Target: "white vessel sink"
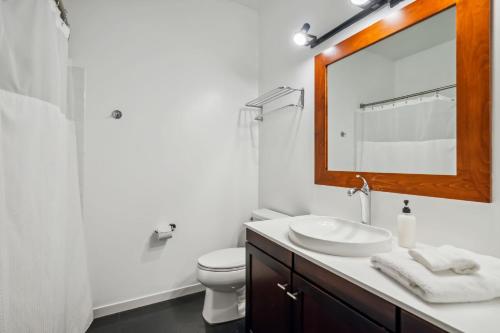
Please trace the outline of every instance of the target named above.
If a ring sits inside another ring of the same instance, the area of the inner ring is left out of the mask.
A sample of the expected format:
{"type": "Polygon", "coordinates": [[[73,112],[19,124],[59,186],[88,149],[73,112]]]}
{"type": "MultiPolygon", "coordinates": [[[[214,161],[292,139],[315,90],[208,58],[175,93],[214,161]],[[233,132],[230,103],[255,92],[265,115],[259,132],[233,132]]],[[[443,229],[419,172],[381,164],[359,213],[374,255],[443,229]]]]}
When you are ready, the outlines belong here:
{"type": "Polygon", "coordinates": [[[334,217],[312,216],[306,216],[291,223],[289,227],[289,237],[292,242],[307,249],[324,253],[341,256],[371,256],[372,254],[391,251],[392,247],[392,233],[388,230],[334,217]]]}

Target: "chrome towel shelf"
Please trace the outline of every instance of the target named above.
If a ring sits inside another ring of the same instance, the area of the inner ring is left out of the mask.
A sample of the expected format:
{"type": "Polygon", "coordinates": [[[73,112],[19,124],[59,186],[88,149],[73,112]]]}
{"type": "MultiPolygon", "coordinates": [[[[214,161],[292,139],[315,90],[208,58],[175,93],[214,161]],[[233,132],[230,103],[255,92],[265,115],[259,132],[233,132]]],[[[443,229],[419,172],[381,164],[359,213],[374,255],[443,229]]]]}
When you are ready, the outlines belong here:
{"type": "Polygon", "coordinates": [[[289,107],[297,107],[303,110],[304,106],[304,89],[299,89],[293,88],[286,86],[281,86],[266,93],[256,98],[245,104],[246,107],[257,108],[260,110],[259,116],[256,117],[255,120],[263,121],[263,106],[280,98],[295,92],[300,92],[300,98],[297,104],[290,104],[277,108],[278,109],[289,107]]]}

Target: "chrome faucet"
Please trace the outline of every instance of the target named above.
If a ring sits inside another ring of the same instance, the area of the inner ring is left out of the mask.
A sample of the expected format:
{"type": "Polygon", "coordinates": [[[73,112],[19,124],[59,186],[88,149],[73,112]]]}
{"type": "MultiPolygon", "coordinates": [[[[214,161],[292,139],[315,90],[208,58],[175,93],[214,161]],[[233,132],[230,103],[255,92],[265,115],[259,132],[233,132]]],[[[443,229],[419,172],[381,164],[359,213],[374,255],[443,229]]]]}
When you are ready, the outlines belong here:
{"type": "Polygon", "coordinates": [[[349,189],[347,193],[349,197],[353,196],[354,194],[359,193],[361,204],[361,223],[371,225],[371,194],[369,185],[365,178],[359,175],[355,176],[363,181],[363,186],[360,188],[353,188],[349,189]]]}

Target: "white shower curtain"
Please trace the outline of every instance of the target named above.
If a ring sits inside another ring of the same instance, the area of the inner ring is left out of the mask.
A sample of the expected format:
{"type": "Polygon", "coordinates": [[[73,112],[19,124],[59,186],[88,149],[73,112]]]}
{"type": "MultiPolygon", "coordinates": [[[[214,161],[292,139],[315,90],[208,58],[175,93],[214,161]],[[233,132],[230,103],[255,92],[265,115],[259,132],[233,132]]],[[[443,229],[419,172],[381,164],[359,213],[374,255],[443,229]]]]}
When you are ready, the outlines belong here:
{"type": "Polygon", "coordinates": [[[0,333],[44,332],[57,333],[84,332],[92,320],[91,303],[80,202],[76,148],[75,125],[67,105],[67,69],[68,29],[60,20],[58,11],[53,0],[0,0],[0,333]]]}

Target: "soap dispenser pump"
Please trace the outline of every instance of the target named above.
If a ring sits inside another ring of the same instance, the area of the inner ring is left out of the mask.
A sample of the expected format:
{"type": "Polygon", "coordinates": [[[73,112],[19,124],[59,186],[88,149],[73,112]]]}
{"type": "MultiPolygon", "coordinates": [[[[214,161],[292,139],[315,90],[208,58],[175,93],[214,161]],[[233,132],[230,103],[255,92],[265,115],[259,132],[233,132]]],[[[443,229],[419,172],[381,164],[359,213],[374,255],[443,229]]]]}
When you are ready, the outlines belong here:
{"type": "Polygon", "coordinates": [[[409,200],[404,200],[404,206],[402,210],[402,214],[399,214],[397,218],[398,224],[398,239],[400,247],[410,248],[414,248],[416,243],[416,217],[411,214],[411,210],[409,206],[409,200]]]}

